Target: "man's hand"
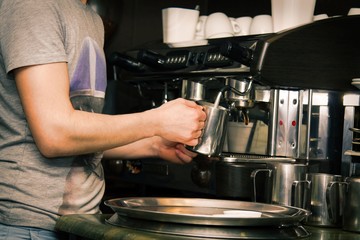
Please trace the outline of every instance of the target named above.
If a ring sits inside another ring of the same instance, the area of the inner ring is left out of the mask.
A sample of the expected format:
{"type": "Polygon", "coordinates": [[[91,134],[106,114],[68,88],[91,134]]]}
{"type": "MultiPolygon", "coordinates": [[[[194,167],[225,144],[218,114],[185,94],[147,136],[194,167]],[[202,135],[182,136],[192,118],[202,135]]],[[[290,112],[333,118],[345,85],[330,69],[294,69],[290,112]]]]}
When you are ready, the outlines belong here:
{"type": "Polygon", "coordinates": [[[161,158],[170,162],[176,163],[180,163],[182,164],[191,162],[193,158],[197,156],[197,154],[193,152],[186,149],[184,145],[179,143],[169,141],[163,138],[158,137],[155,142],[156,142],[156,146],[158,151],[158,156],[161,158]]]}
{"type": "Polygon", "coordinates": [[[202,106],[196,104],[195,102],[179,98],[180,99],[173,100],[164,104],[158,108],[150,110],[151,115],[149,119],[153,119],[151,126],[155,126],[155,135],[162,137],[170,141],[185,144],[190,146],[194,146],[198,144],[198,138],[200,137],[205,124],[206,116],[202,106]]]}

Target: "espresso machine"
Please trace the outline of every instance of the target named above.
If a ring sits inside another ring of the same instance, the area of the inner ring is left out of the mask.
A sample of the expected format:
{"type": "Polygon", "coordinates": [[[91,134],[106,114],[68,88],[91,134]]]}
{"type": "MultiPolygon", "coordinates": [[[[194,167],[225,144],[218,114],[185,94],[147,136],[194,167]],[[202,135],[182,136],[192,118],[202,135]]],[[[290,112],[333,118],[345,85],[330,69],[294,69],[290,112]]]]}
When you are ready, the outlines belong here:
{"type": "Polygon", "coordinates": [[[266,201],[266,186],[269,176],[267,169],[275,164],[301,164],[307,167],[307,172],[325,172],[339,175],[344,164],[343,160],[344,117],[345,111],[344,96],[348,94],[358,96],[357,89],[351,83],[352,79],[360,76],[360,35],[354,31],[360,23],[360,16],[348,16],[328,18],[277,33],[214,39],[210,39],[207,45],[172,48],[161,42],[151,44],[121,53],[115,52],[109,61],[120,71],[121,79],[132,85],[139,90],[139,96],[144,97],[144,91],[154,93],[148,95],[154,107],[179,96],[196,102],[203,101],[213,103],[221,98],[219,105],[228,110],[227,122],[220,151],[210,155],[199,154],[191,164],[181,165],[171,164],[159,159],[122,160],[123,168],[117,176],[126,181],[169,189],[175,189],[185,194],[193,196],[203,195],[219,198],[231,198],[253,201],[266,201]],[[255,171],[259,172],[255,187],[254,175],[255,171]]]}

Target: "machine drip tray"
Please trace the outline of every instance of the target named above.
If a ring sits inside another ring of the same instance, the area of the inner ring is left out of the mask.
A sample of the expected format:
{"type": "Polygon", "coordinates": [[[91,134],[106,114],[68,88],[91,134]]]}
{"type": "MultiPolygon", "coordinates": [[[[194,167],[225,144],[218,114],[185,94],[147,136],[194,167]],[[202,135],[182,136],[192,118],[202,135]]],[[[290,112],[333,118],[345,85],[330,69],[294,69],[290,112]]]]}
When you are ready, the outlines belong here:
{"type": "Polygon", "coordinates": [[[246,154],[228,153],[223,153],[220,157],[222,162],[227,162],[231,163],[236,162],[250,162],[254,163],[258,162],[262,163],[269,162],[291,163],[295,163],[297,159],[292,158],[282,157],[275,157],[263,155],[254,155],[246,154]]]}

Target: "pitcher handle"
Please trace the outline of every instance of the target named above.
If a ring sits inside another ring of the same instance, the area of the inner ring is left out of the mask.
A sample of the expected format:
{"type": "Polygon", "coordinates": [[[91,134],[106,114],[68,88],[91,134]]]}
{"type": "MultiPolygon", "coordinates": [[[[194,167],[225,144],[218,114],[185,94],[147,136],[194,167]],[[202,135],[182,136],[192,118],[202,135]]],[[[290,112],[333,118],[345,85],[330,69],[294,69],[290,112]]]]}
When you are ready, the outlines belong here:
{"type": "MultiPolygon", "coordinates": [[[[270,179],[272,172],[272,170],[270,169],[257,169],[253,171],[252,171],[250,176],[252,180],[253,184],[253,197],[252,201],[255,202],[257,202],[257,198],[256,194],[257,196],[256,183],[256,177],[258,172],[268,172],[268,178],[270,179]]],[[[270,182],[271,181],[267,180],[267,184],[266,188],[269,189],[268,187],[270,187],[270,182]]],[[[267,200],[268,202],[268,199],[267,200]]]]}
{"type": "Polygon", "coordinates": [[[332,201],[332,197],[331,197],[333,193],[333,189],[334,185],[338,185],[338,183],[336,182],[331,182],[327,185],[326,192],[326,202],[328,215],[331,223],[335,223],[336,221],[336,214],[337,216],[336,209],[336,204],[335,206],[336,201],[332,201]]]}
{"type": "Polygon", "coordinates": [[[329,218],[331,223],[335,224],[336,223],[338,218],[342,217],[343,213],[344,203],[344,196],[347,189],[348,183],[349,182],[338,182],[334,181],[336,182],[330,182],[327,187],[326,192],[326,198],[327,210],[329,218]],[[338,197],[338,205],[336,205],[336,201],[332,201],[333,198],[331,198],[333,190],[334,185],[338,185],[339,189],[338,194],[336,194],[337,199],[338,197]]]}
{"type": "Polygon", "coordinates": [[[311,185],[311,181],[307,180],[297,180],[293,181],[291,192],[291,206],[300,207],[304,209],[308,209],[309,208],[310,194],[311,185]],[[306,186],[301,197],[300,203],[297,203],[296,198],[296,193],[300,183],[304,183],[306,186]]]}

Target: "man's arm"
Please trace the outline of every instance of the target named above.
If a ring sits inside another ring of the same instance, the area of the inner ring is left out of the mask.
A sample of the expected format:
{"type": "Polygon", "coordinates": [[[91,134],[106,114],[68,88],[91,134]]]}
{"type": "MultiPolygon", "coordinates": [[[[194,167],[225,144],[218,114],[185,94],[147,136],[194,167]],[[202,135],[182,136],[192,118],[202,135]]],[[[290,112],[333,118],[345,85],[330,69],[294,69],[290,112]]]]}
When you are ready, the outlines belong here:
{"type": "Polygon", "coordinates": [[[197,144],[206,117],[200,106],[193,102],[182,99],[171,101],[158,108],[140,113],[121,115],[106,115],[74,110],[69,98],[69,77],[66,63],[54,63],[20,68],[15,70],[15,79],[27,120],[36,143],[42,154],[48,157],[66,156],[82,154],[105,150],[125,145],[148,137],[159,136],[168,140],[193,146],[197,144]]]}
{"type": "Polygon", "coordinates": [[[154,137],[150,138],[146,138],[130,144],[116,148],[111,149],[104,152],[104,158],[107,159],[115,158],[116,159],[136,159],[148,157],[157,157],[175,163],[187,163],[191,161],[197,154],[186,149],[184,145],[178,143],[170,142],[160,137],[154,137]]]}

